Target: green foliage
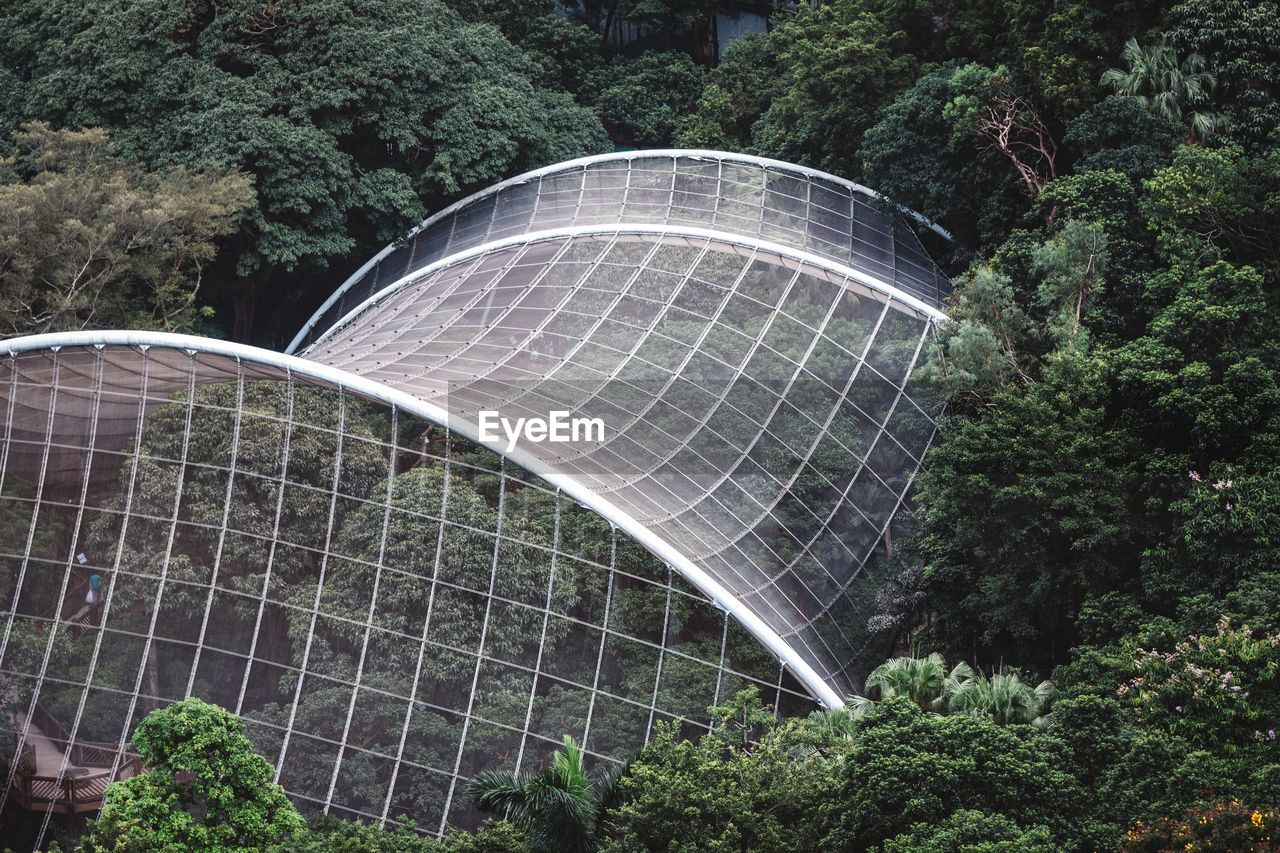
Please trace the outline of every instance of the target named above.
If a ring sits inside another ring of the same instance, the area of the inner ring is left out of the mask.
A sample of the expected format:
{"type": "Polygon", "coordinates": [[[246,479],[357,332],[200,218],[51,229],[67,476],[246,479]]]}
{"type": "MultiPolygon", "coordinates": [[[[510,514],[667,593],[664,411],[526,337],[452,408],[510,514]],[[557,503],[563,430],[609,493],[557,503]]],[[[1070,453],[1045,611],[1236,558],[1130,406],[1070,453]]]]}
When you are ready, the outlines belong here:
{"type": "Polygon", "coordinates": [[[688,55],[681,53],[644,53],[635,58],[616,57],[607,65],[585,75],[582,97],[599,111],[601,119],[615,141],[623,145],[638,147],[669,147],[681,120],[693,110],[703,86],[703,71],[688,55]]]}
{"type": "MultiPolygon", "coordinates": [[[[742,740],[742,729],[720,724],[698,743],[676,739],[677,727],[661,723],[653,740],[637,755],[618,784],[622,803],[608,813],[616,850],[719,851],[766,849],[819,850],[831,817],[839,764],[834,758],[813,749],[815,735],[793,723],[762,731],[758,741],[742,740]]],[[[757,697],[739,694],[727,719],[744,719],[751,730],[763,723],[757,697]]],[[[818,736],[816,744],[830,743],[818,736]]]]}
{"type": "Polygon", "coordinates": [[[1145,49],[1132,37],[1124,46],[1123,57],[1127,69],[1110,69],[1101,76],[1100,84],[1119,95],[1133,97],[1162,118],[1185,123],[1190,127],[1191,139],[1201,141],[1211,138],[1216,133],[1221,119],[1207,108],[1217,84],[1214,74],[1206,69],[1205,58],[1196,52],[1180,59],[1172,46],[1163,40],[1145,49]]]}
{"type": "Polygon", "coordinates": [[[1149,824],[1140,823],[1127,832],[1121,849],[1127,853],[1142,851],[1190,850],[1207,851],[1263,850],[1274,847],[1274,840],[1280,831],[1280,811],[1273,807],[1250,808],[1236,800],[1192,809],[1177,818],[1162,818],[1149,824]]]}
{"type": "Polygon", "coordinates": [[[1155,169],[1168,164],[1176,147],[1185,139],[1185,131],[1178,123],[1146,108],[1137,98],[1115,96],[1106,98],[1072,120],[1063,136],[1063,142],[1075,148],[1079,156],[1075,169],[1077,175],[1104,170],[1113,170],[1131,178],[1148,178],[1155,169]]]}
{"type": "MultiPolygon", "coordinates": [[[[943,656],[935,652],[921,658],[907,657],[894,658],[875,668],[865,680],[866,691],[876,693],[881,701],[900,696],[908,698],[923,711],[942,711],[975,675],[971,667],[960,661],[948,673],[943,656]]],[[[863,697],[856,697],[851,704],[855,715],[869,711],[874,703],[863,697]]]]}
{"type": "Polygon", "coordinates": [[[1060,849],[1053,844],[1048,829],[1039,826],[1025,830],[1003,815],[994,815],[975,810],[958,810],[941,823],[918,823],[908,832],[886,841],[883,848],[887,853],[1051,853],[1060,849]]]}
{"type": "Polygon", "coordinates": [[[542,79],[545,85],[575,93],[580,92],[589,76],[604,65],[605,59],[601,52],[601,41],[598,35],[587,26],[574,23],[554,14],[535,17],[515,40],[543,70],[542,79]]]}
{"type": "Polygon", "coordinates": [[[1046,680],[1034,685],[1023,681],[1022,674],[1014,670],[1004,668],[988,677],[980,674],[961,683],[947,703],[952,712],[986,717],[999,724],[1026,723],[1037,726],[1045,725],[1045,714],[1056,693],[1053,683],[1046,680]]]}
{"type": "Polygon", "coordinates": [[[1275,270],[1278,247],[1276,238],[1280,215],[1273,201],[1280,186],[1280,153],[1248,158],[1238,146],[1209,150],[1186,146],[1177,150],[1172,164],[1156,171],[1144,185],[1143,211],[1166,259],[1171,265],[1224,258],[1275,270]]]}
{"type": "Polygon", "coordinates": [[[982,235],[1007,228],[1009,210],[1019,208],[1017,180],[994,152],[977,143],[970,132],[956,123],[960,115],[971,115],[985,96],[982,80],[964,71],[978,67],[951,63],[922,76],[883,110],[875,124],[867,129],[858,152],[865,181],[903,205],[946,225],[962,243],[973,245],[982,235]],[[970,109],[957,113],[956,103],[970,104],[970,109]]]}
{"type": "Polygon", "coordinates": [[[1030,318],[1018,304],[1010,278],[987,266],[975,267],[968,277],[957,282],[952,297],[952,308],[947,321],[929,344],[929,359],[917,375],[920,380],[942,387],[951,394],[968,393],[981,400],[1026,380],[1031,356],[1023,351],[1034,346],[1031,336],[1034,328],[1030,318]]]}
{"type": "Polygon", "coordinates": [[[916,65],[906,50],[904,34],[886,30],[882,23],[853,0],[842,0],[814,7],[802,6],[797,14],[769,33],[783,82],[778,93],[752,128],[752,148],[762,154],[854,177],[862,171],[857,153],[863,133],[875,123],[877,108],[891,96],[906,87],[916,65]]]}
{"type": "Polygon", "coordinates": [[[192,172],[180,167],[148,172],[117,153],[104,130],[56,131],[37,121],[23,126],[14,136],[19,152],[0,161],[0,320],[9,334],[26,334],[92,327],[189,331],[197,319],[196,299],[204,269],[214,260],[216,239],[234,231],[241,213],[252,203],[253,195],[247,176],[222,170],[192,172]]]}
{"type": "Polygon", "coordinates": [[[1046,736],[1031,734],[1029,729],[1006,728],[986,719],[961,715],[940,717],[924,714],[909,700],[898,698],[883,702],[859,722],[857,736],[844,758],[838,802],[839,824],[826,841],[834,849],[867,849],[911,830],[919,823],[937,824],[961,810],[987,810],[1027,829],[1044,826],[1057,844],[1079,837],[1078,821],[1084,794],[1078,782],[1061,767],[1059,743],[1046,736]],[[998,812],[994,812],[991,794],[998,791],[998,812]]]}
{"type": "Polygon", "coordinates": [[[752,147],[751,134],[753,125],[768,110],[770,102],[782,89],[781,76],[775,43],[765,34],[754,34],[735,41],[724,53],[718,67],[711,72],[708,84],[701,94],[696,110],[682,121],[675,141],[682,147],[735,151],[750,151],[752,147]]]}
{"type": "Polygon", "coordinates": [[[283,844],[269,848],[270,853],[442,853],[442,845],[419,834],[412,825],[406,822],[383,828],[357,821],[343,821],[322,815],[314,820],[300,833],[283,844]]]}
{"type": "Polygon", "coordinates": [[[581,749],[570,735],[565,735],[562,748],[553,754],[551,767],[537,773],[520,775],[490,770],[480,772],[468,783],[468,792],[479,811],[500,815],[502,819],[523,828],[535,853],[562,851],[566,853],[587,853],[597,848],[599,820],[603,805],[610,800],[617,775],[608,772],[593,780],[586,771],[581,749]]]}
{"type": "Polygon", "coordinates": [[[302,830],[303,820],[280,787],[272,782],[272,766],[253,750],[238,719],[222,709],[193,698],[150,713],[133,734],[132,744],[142,757],[147,773],[110,785],[101,813],[83,844],[85,851],[137,850],[143,844],[149,849],[174,850],[247,850],[283,843],[302,830]]]}
{"type": "Polygon", "coordinates": [[[1210,59],[1219,84],[1217,99],[1228,119],[1232,136],[1256,152],[1274,144],[1274,134],[1280,122],[1280,10],[1274,0],[1185,0],[1169,9],[1170,37],[1180,50],[1197,53],[1210,59]]]}
{"type": "Polygon", "coordinates": [[[19,2],[0,12],[0,65],[21,69],[16,95],[0,106],[9,125],[34,116],[61,126],[94,125],[108,128],[121,152],[155,166],[239,168],[253,176],[258,196],[234,242],[235,269],[221,272],[218,293],[235,310],[234,337],[250,337],[256,298],[273,279],[299,296],[318,269],[401,234],[407,225],[446,200],[519,171],[605,148],[599,123],[568,96],[534,84],[540,69],[489,25],[469,24],[437,0],[317,0],[279,5],[239,0],[217,6],[124,0],[19,2]]]}
{"type": "Polygon", "coordinates": [[[1125,496],[1130,476],[1126,437],[1108,424],[1103,370],[1098,360],[1073,354],[1051,357],[1042,380],[1001,392],[975,417],[949,420],[947,439],[934,450],[919,482],[918,493],[925,508],[919,541],[928,560],[926,575],[944,635],[960,649],[974,638],[1025,663],[1038,654],[1062,655],[1069,641],[1072,617],[1086,593],[1109,580],[1126,514],[1125,496]]]}

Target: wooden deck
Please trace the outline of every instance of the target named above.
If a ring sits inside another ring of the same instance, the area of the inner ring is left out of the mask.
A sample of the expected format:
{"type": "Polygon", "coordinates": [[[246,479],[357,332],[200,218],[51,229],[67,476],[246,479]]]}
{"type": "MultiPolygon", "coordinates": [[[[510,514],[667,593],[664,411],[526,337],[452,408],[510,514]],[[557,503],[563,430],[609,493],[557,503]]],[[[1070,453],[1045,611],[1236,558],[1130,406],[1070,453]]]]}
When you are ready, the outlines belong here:
{"type": "MultiPolygon", "coordinates": [[[[37,711],[28,722],[25,714],[15,713],[12,719],[17,732],[29,725],[22,753],[18,757],[11,795],[19,805],[28,810],[75,814],[100,810],[107,787],[112,780],[117,744],[77,741],[70,745],[70,754],[64,770],[69,739],[63,727],[38,704],[37,711]]],[[[142,772],[137,755],[126,752],[122,757],[116,779],[127,779],[142,772]]]]}

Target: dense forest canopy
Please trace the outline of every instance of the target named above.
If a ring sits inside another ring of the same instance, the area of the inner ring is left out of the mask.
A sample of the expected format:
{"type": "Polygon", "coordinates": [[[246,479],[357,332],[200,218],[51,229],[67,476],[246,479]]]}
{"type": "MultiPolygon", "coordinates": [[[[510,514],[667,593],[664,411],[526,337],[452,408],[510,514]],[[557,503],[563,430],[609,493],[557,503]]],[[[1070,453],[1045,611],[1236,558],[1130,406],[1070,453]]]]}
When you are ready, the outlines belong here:
{"type": "MultiPolygon", "coordinates": [[[[266,343],[285,342],[340,280],[426,214],[504,176],[611,147],[686,146],[748,152],[820,168],[866,184],[943,225],[955,239],[930,245],[956,282],[948,314],[916,379],[948,396],[948,414],[918,482],[914,534],[897,542],[890,577],[855,632],[876,631],[888,663],[846,710],[779,722],[747,691],[703,717],[715,730],[696,744],[666,726],[611,784],[576,772],[570,743],[546,776],[507,780],[493,811],[514,821],[448,840],[451,849],[545,849],[564,837],[587,849],[1057,850],[1275,849],[1280,791],[1280,183],[1280,8],[1274,0],[841,0],[768,6],[768,29],[720,46],[715,23],[752,5],[701,0],[595,0],[559,7],[541,0],[225,0],[14,0],[0,9],[0,137],[11,156],[0,162],[0,303],[5,331],[119,326],[192,329],[266,343]],[[573,808],[540,812],[525,794],[549,790],[573,808]],[[98,240],[107,250],[86,266],[67,262],[98,240]],[[642,37],[620,45],[617,21],[633,22],[642,37]]],[[[410,837],[321,822],[307,831],[285,814],[271,837],[295,849],[402,849],[410,837]]],[[[395,501],[426,504],[438,498],[441,474],[425,468],[397,481],[395,501]]],[[[103,850],[129,833],[125,793],[100,830],[103,850]]],[[[554,501],[529,507],[528,540],[544,541],[554,501]]],[[[463,488],[478,519],[491,512],[492,496],[478,477],[463,488]]],[[[552,595],[591,598],[585,577],[570,577],[552,595]]],[[[358,599],[360,575],[334,589],[336,608],[358,599]]],[[[356,518],[341,534],[353,554],[368,547],[356,518]]],[[[349,639],[330,636],[335,666],[351,666],[349,639]]],[[[570,697],[553,697],[552,719],[575,719],[570,697]]],[[[237,756],[239,729],[219,721],[237,756]]],[[[313,694],[316,709],[344,697],[313,694]]],[[[377,489],[374,462],[360,483],[377,489]]]]}

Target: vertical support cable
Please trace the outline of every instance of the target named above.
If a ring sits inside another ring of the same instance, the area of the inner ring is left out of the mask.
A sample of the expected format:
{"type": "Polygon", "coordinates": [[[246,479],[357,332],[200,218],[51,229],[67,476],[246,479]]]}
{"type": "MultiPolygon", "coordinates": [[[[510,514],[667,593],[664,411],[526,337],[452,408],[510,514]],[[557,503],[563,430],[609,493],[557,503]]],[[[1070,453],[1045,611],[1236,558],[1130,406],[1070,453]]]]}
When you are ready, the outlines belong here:
{"type": "Polygon", "coordinates": [[[271,538],[261,594],[258,601],[258,610],[247,656],[247,661],[235,708],[236,716],[241,715],[245,696],[255,660],[256,650],[272,578],[280,534],[280,528],[287,482],[290,450],[294,425],[295,386],[292,371],[287,371],[285,376],[286,392],[286,410],[283,430],[280,475],[277,491],[271,538]]]}
{"type": "Polygon", "coordinates": [[[727,640],[729,628],[730,615],[727,610],[723,612],[723,622],[722,635],[720,649],[720,661],[717,673],[716,684],[713,705],[718,707],[721,703],[723,677],[725,672],[727,660],[727,640]]]}
{"type": "MultiPolygon", "coordinates": [[[[54,790],[60,790],[68,767],[73,745],[76,741],[82,720],[90,685],[92,684],[110,615],[114,592],[123,556],[137,478],[137,472],[140,459],[140,442],[135,441],[126,490],[124,510],[111,570],[103,598],[102,611],[85,679],[86,688],[82,692],[68,737],[68,748],[59,767],[54,790]]],[[[145,419],[149,381],[150,362],[147,348],[142,348],[142,359],[139,404],[134,435],[141,435],[145,419]]],[[[47,831],[52,810],[46,810],[34,849],[40,849],[47,831]]],[[[123,720],[122,726],[127,728],[128,720],[123,720]]],[[[101,381],[97,396],[101,395],[101,381]]]]}
{"type": "Polygon", "coordinates": [[[231,449],[224,500],[224,505],[205,606],[192,664],[184,694],[184,698],[192,695],[204,645],[206,640],[210,613],[213,605],[224,548],[227,529],[229,525],[233,492],[239,456],[240,437],[244,404],[244,371],[242,361],[237,357],[236,400],[232,426],[231,449]]]}
{"type": "Polygon", "coordinates": [[[611,522],[610,555],[606,599],[596,665],[589,700],[588,710],[581,745],[583,751],[587,750],[594,712],[595,703],[599,688],[601,670],[606,639],[609,632],[609,623],[615,576],[617,545],[617,528],[611,522]]]}
{"type": "MultiPolygon", "coordinates": [[[[13,631],[13,623],[18,614],[18,603],[22,597],[22,587],[27,578],[27,567],[31,562],[31,549],[36,539],[36,527],[40,521],[40,502],[44,500],[46,475],[49,471],[49,452],[54,436],[54,419],[58,410],[58,381],[61,365],[56,349],[52,355],[54,371],[49,390],[49,418],[45,426],[45,446],[40,458],[40,479],[36,484],[36,500],[31,509],[31,525],[27,530],[27,545],[22,554],[22,565],[18,570],[18,582],[13,591],[13,607],[9,607],[9,619],[5,622],[4,639],[0,641],[0,661],[4,660],[5,649],[9,647],[9,638],[13,631]]],[[[13,787],[13,778],[18,769],[18,760],[27,741],[27,735],[31,729],[31,714],[40,695],[40,683],[31,692],[31,699],[18,741],[14,748],[14,759],[9,766],[9,775],[5,782],[4,792],[0,794],[0,811],[2,811],[13,787]]],[[[59,614],[55,612],[55,625],[59,614]]],[[[17,359],[13,367],[17,371],[17,359]]],[[[57,605],[61,609],[61,598],[57,605]]]]}
{"type": "Polygon", "coordinates": [[[557,567],[560,550],[560,530],[562,498],[559,488],[556,490],[551,562],[544,606],[541,633],[529,695],[529,699],[514,771],[517,775],[521,770],[525,750],[529,734],[537,688],[541,673],[541,667],[547,644],[547,634],[557,575],[557,567]]]}
{"type": "MultiPolygon", "coordinates": [[[[195,404],[197,364],[195,351],[188,351],[189,367],[185,420],[181,444],[181,455],[175,483],[173,510],[170,518],[166,547],[157,582],[157,592],[144,641],[143,650],[123,729],[118,743],[112,770],[112,780],[117,777],[124,750],[130,734],[129,729],[134,716],[154,641],[158,619],[163,603],[169,565],[171,559],[184,488],[195,404]]],[[[140,429],[135,435],[135,443],[141,445],[144,437],[140,429]]]]}
{"type": "MultiPolygon", "coordinates": [[[[9,776],[5,784],[4,794],[0,794],[0,809],[3,809],[19,765],[17,761],[31,731],[31,718],[40,700],[40,691],[44,684],[63,615],[63,608],[67,603],[67,589],[72,578],[72,566],[76,565],[76,548],[79,543],[79,533],[84,522],[84,505],[88,500],[88,489],[93,463],[93,450],[97,443],[97,418],[101,409],[102,395],[102,347],[93,349],[93,400],[88,431],[87,463],[84,467],[81,490],[67,556],[67,565],[54,607],[54,615],[49,626],[49,637],[45,641],[45,653],[40,662],[40,673],[36,677],[36,686],[32,691],[31,698],[14,753],[14,760],[9,766],[9,776]]],[[[49,406],[49,428],[51,437],[55,406],[49,406]]],[[[43,839],[49,818],[46,813],[38,838],[43,839]]],[[[54,394],[58,393],[59,370],[54,368],[54,394]]],[[[81,694],[81,703],[90,683],[87,674],[81,694]]],[[[28,542],[35,533],[35,524],[28,534],[28,542]]],[[[54,352],[55,366],[60,358],[60,353],[54,352]]],[[[47,470],[41,470],[41,481],[47,474],[47,470]]],[[[60,769],[58,776],[60,786],[63,773],[60,769]]],[[[59,786],[54,786],[54,798],[59,786]]],[[[41,511],[37,501],[36,512],[41,511]]],[[[28,543],[27,554],[32,552],[28,543]]],[[[68,753],[72,744],[67,743],[68,753]]]]}
{"type": "Polygon", "coordinates": [[[479,682],[479,675],[483,664],[494,594],[502,540],[507,480],[505,456],[500,456],[500,479],[498,503],[490,581],[472,681],[463,722],[463,730],[460,738],[449,788],[441,820],[439,834],[443,835],[456,789],[479,682]]]}
{"type": "Polygon", "coordinates": [[[667,569],[667,582],[666,586],[662,637],[659,649],[658,661],[655,674],[645,738],[646,743],[651,739],[653,726],[657,707],[657,697],[661,682],[664,660],[670,633],[671,607],[673,578],[674,570],[668,564],[667,569]]]}
{"type": "MultiPolygon", "coordinates": [[[[445,450],[443,464],[443,482],[437,539],[427,605],[413,679],[409,692],[409,701],[406,707],[393,769],[379,823],[379,827],[385,827],[403,759],[408,730],[417,698],[417,692],[430,631],[435,595],[442,561],[441,557],[445,544],[445,529],[450,493],[452,436],[446,424],[444,438],[445,450]]],[[[445,819],[448,813],[446,808],[445,819]]]]}
{"type": "Polygon", "coordinates": [[[775,697],[774,708],[774,717],[776,721],[779,717],[779,707],[781,702],[782,686],[786,669],[786,664],[783,660],[780,665],[775,697]]]}
{"type": "Polygon", "coordinates": [[[284,766],[302,692],[306,681],[308,665],[330,556],[338,493],[340,487],[345,433],[345,420],[347,404],[345,387],[338,386],[338,420],[331,496],[325,538],[324,553],[322,557],[315,595],[312,604],[310,621],[302,659],[299,668],[297,686],[294,693],[273,780],[278,783],[284,766]]]}
{"type": "Polygon", "coordinates": [[[341,741],[323,808],[325,815],[329,812],[347,745],[354,711],[361,686],[363,673],[382,574],[391,512],[399,425],[399,410],[393,406],[391,413],[391,429],[387,479],[384,497],[384,509],[374,581],[364,627],[364,631],[351,698],[343,729],[341,741]]]}

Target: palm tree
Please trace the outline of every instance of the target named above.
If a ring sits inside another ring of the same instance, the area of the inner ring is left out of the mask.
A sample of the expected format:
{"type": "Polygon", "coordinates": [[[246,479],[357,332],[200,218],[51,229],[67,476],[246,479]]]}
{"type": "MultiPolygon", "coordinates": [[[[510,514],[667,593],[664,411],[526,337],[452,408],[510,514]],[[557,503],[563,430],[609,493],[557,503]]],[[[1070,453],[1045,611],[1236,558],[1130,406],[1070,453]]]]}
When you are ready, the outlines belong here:
{"type": "Polygon", "coordinates": [[[1023,681],[1018,670],[1003,669],[988,679],[980,675],[969,680],[952,696],[950,704],[953,712],[989,717],[999,724],[1018,723],[1028,723],[1038,727],[1044,724],[1044,716],[1055,695],[1053,684],[1047,680],[1033,686],[1023,681]]]}
{"type": "MultiPolygon", "coordinates": [[[[898,696],[906,696],[925,712],[942,713],[946,708],[950,698],[975,676],[968,664],[959,662],[948,672],[944,658],[936,652],[922,658],[906,657],[893,658],[874,669],[866,680],[867,692],[876,691],[880,700],[898,696]]],[[[876,700],[861,696],[852,696],[847,703],[853,717],[861,716],[874,706],[876,700]]]]}
{"type": "Polygon", "coordinates": [[[1210,138],[1220,124],[1220,116],[1204,109],[1216,85],[1216,78],[1207,68],[1204,58],[1194,52],[1180,62],[1175,51],[1163,37],[1157,44],[1144,48],[1132,37],[1121,52],[1128,70],[1110,69],[1103,74],[1100,83],[1117,94],[1135,97],[1159,115],[1180,122],[1184,122],[1184,111],[1190,127],[1190,140],[1194,143],[1210,138]]]}
{"type": "Polygon", "coordinates": [[[524,828],[532,850],[542,853],[590,853],[598,848],[598,834],[604,813],[616,800],[618,781],[626,770],[625,766],[616,766],[592,779],[585,770],[582,750],[571,736],[565,735],[563,748],[555,752],[551,767],[533,774],[490,771],[479,772],[469,783],[468,792],[479,810],[496,815],[524,828]]]}

